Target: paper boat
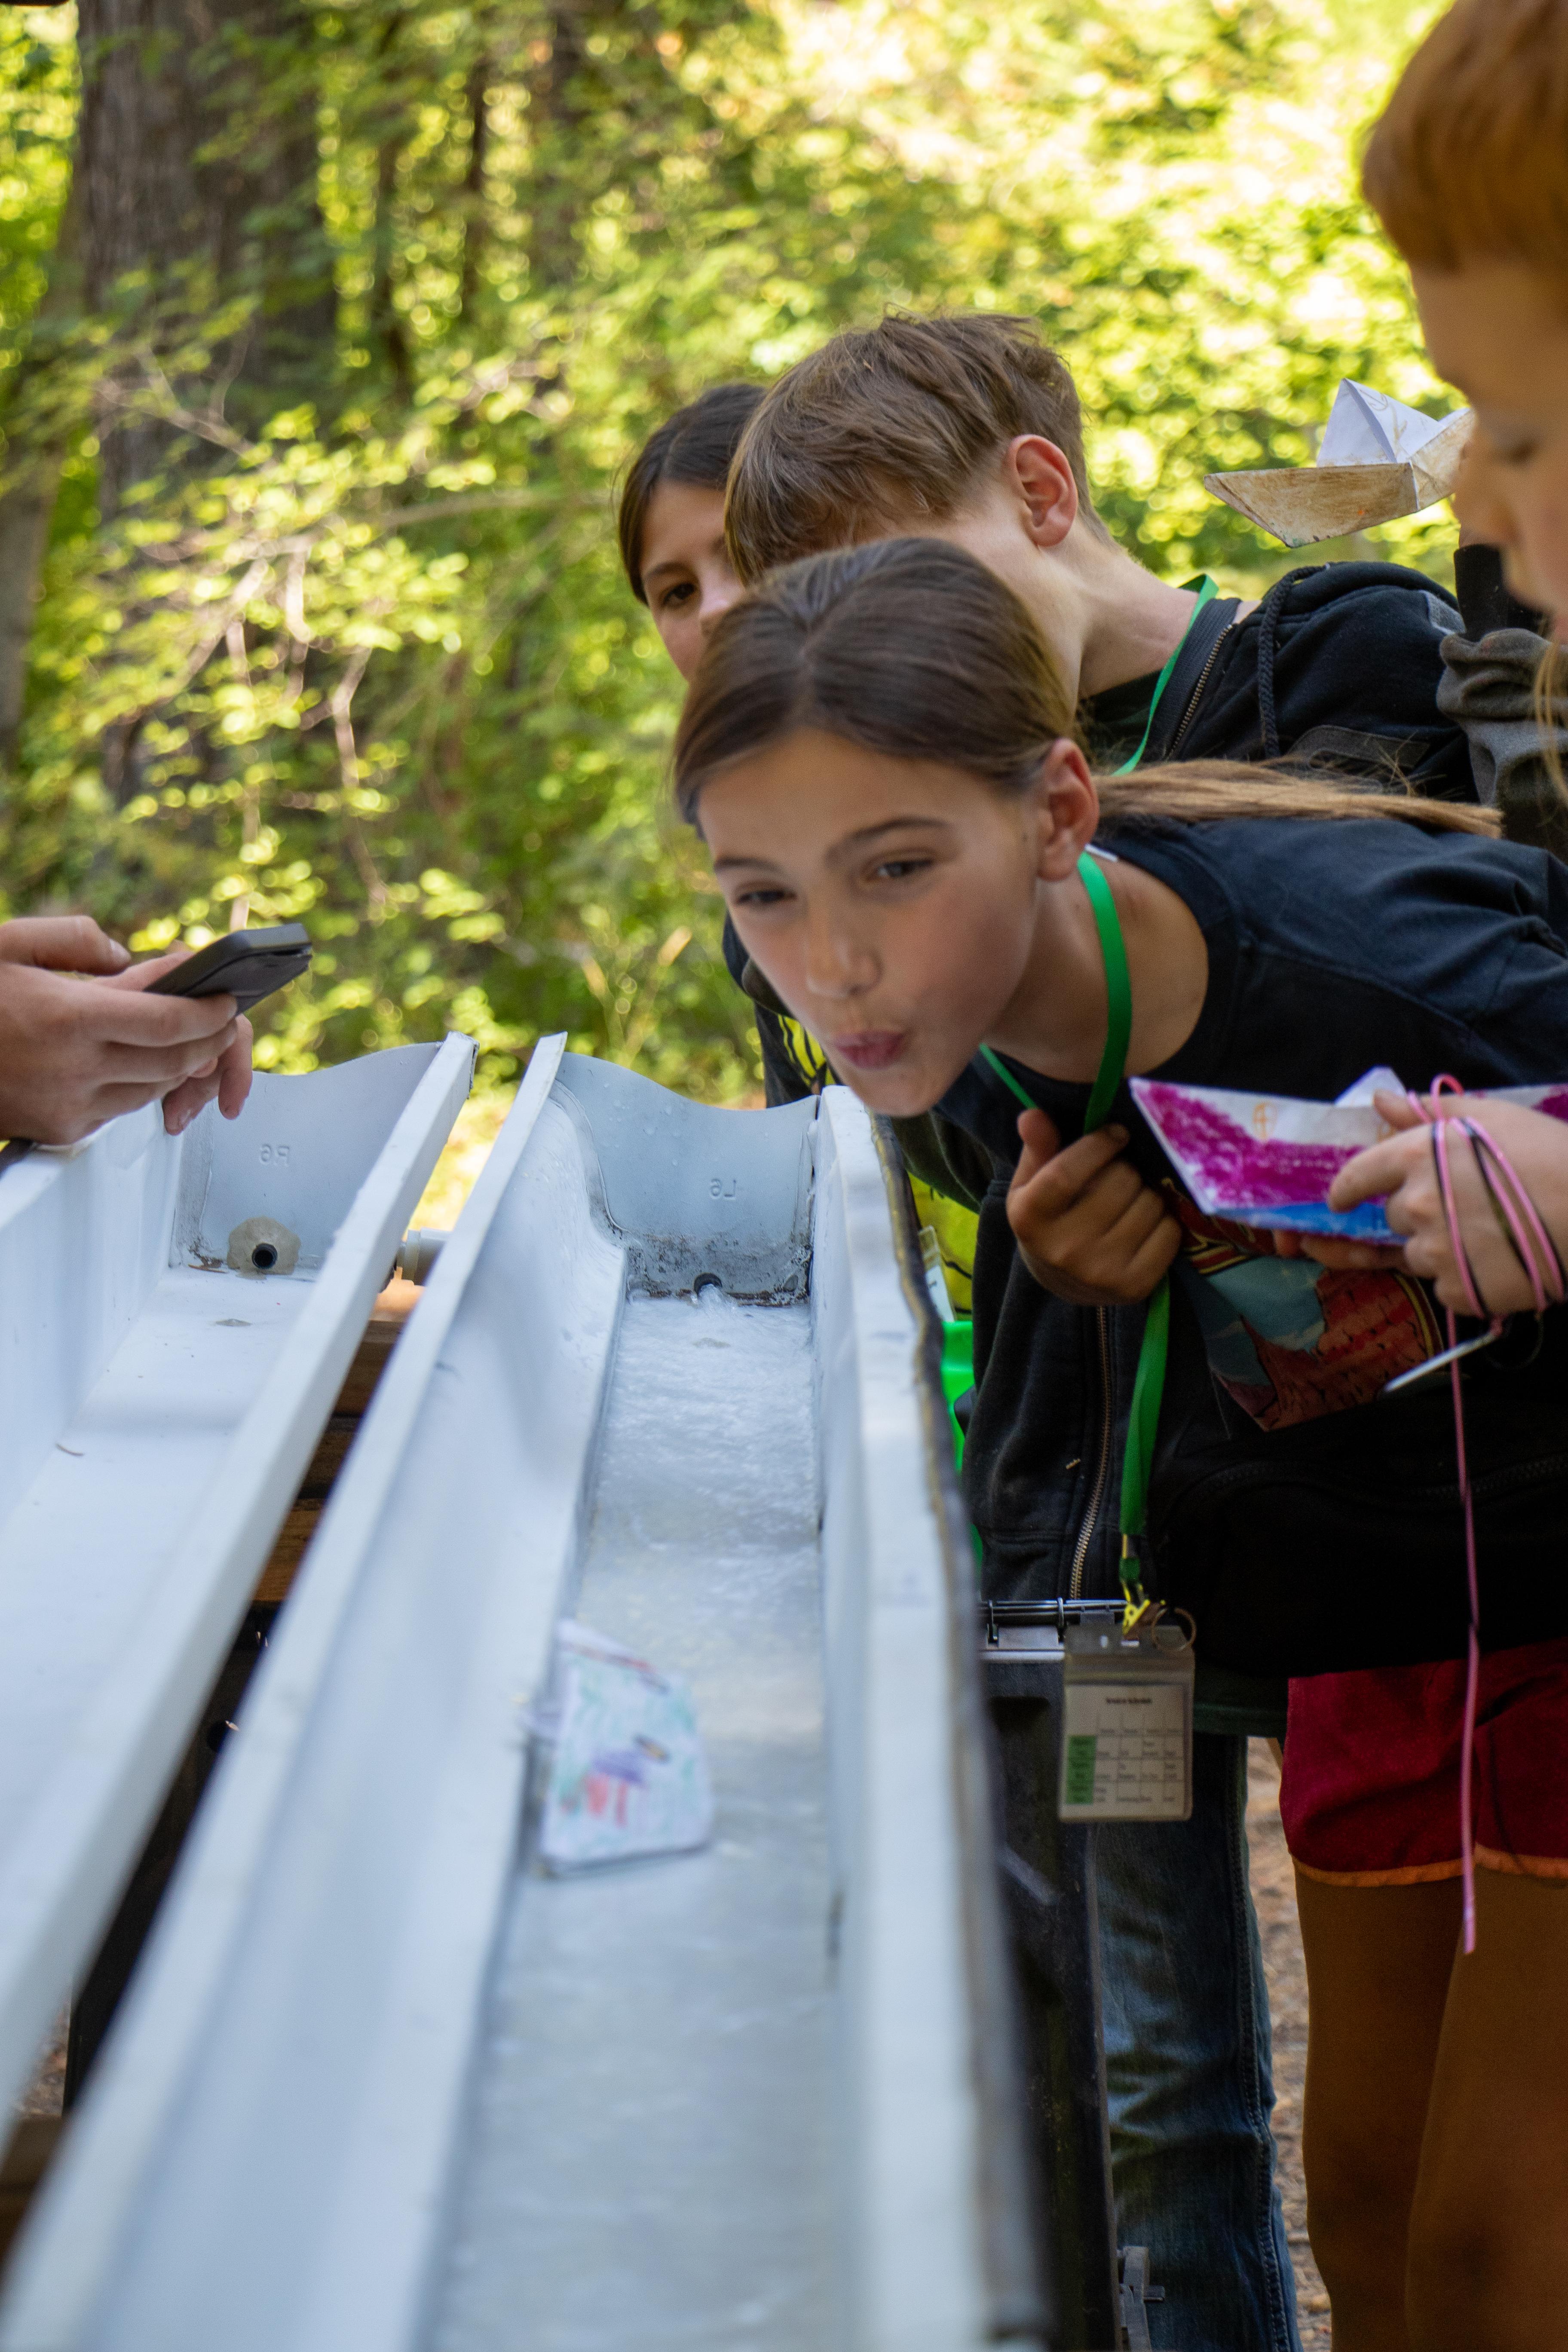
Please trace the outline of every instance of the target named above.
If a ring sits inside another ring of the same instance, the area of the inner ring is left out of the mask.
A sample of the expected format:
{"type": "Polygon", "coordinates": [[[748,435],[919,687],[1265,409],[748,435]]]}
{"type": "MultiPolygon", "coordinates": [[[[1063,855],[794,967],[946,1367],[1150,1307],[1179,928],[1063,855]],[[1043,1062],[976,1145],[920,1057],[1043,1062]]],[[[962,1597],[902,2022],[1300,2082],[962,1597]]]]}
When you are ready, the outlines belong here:
{"type": "Polygon", "coordinates": [[[626,1647],[569,1620],[557,1628],[557,1653],[562,1704],[548,1727],[554,1745],[540,1828],[540,1854],[547,1871],[557,1874],[595,1864],[691,1850],[709,1842],[715,1811],[709,1769],[685,1682],[663,1674],[626,1647]]]}
{"type": "MultiPolygon", "coordinates": [[[[1395,1242],[1378,1202],[1368,1202],[1343,1214],[1328,1209],[1325,1198],[1335,1175],[1351,1158],[1391,1131],[1371,1103],[1372,1080],[1403,1091],[1392,1072],[1371,1072],[1335,1104],[1135,1078],[1130,1082],[1134,1099],[1201,1212],[1256,1227],[1338,1235],[1371,1242],[1395,1242]]],[[[1491,1089],[1494,1096],[1568,1121],[1568,1085],[1491,1089]]]]}
{"type": "Polygon", "coordinates": [[[1348,378],[1341,381],[1315,466],[1211,474],[1204,487],[1287,546],[1299,546],[1353,532],[1434,505],[1451,494],[1470,431],[1473,412],[1464,409],[1435,420],[1348,378]]]}

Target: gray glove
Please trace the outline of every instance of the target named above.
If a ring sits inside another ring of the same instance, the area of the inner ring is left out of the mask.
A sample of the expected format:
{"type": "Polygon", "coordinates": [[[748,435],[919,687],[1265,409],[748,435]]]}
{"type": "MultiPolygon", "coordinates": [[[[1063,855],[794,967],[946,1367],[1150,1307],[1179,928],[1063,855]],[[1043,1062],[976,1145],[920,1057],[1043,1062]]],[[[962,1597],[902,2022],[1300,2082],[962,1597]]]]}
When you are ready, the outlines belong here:
{"type": "Polygon", "coordinates": [[[1560,688],[1550,702],[1548,738],[1555,746],[1559,773],[1554,776],[1536,713],[1536,677],[1553,650],[1551,642],[1522,627],[1496,629],[1477,639],[1455,633],[1440,646],[1445,669],[1436,698],[1441,713],[1466,730],[1479,799],[1500,813],[1507,837],[1568,856],[1568,800],[1558,779],[1568,767],[1568,694],[1560,688]]]}

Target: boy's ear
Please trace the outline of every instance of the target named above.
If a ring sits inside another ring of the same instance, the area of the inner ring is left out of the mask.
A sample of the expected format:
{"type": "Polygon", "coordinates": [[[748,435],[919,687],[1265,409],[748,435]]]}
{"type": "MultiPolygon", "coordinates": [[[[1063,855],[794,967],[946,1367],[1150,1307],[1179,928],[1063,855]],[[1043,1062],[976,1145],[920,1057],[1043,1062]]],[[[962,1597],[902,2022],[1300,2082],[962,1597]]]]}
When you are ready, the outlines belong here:
{"type": "Polygon", "coordinates": [[[1060,448],[1040,435],[1017,436],[1008,446],[1004,459],[1005,478],[1022,509],[1025,527],[1035,544],[1043,549],[1054,548],[1067,539],[1079,514],[1079,495],[1069,462],[1060,448]]]}
{"type": "Polygon", "coordinates": [[[1037,871],[1041,880],[1062,881],[1075,871],[1078,860],[1094,835],[1100,815],[1095,783],[1082,751],[1069,737],[1058,738],[1043,759],[1030,791],[1037,841],[1037,871]]]}

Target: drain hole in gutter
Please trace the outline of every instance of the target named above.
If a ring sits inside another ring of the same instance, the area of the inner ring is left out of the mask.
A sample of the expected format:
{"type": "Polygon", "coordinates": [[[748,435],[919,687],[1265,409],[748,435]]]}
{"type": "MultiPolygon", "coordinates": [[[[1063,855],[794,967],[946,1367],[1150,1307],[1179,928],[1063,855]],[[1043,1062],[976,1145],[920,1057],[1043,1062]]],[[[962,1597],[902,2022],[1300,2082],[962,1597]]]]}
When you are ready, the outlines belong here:
{"type": "Polygon", "coordinates": [[[700,1297],[707,1290],[723,1291],[721,1278],[710,1271],[698,1274],[693,1283],[693,1297],[700,1297]]]}
{"type": "Polygon", "coordinates": [[[271,1243],[259,1243],[251,1251],[251,1263],[259,1271],[269,1271],[278,1263],[278,1250],[271,1243]]]}

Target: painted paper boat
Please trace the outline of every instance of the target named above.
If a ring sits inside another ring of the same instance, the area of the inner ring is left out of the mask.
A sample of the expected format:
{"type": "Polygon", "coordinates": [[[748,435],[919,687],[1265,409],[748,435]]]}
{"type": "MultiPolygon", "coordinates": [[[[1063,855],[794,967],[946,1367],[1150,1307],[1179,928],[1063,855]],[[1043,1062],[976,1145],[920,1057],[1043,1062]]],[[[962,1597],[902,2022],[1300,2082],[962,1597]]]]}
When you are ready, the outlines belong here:
{"type": "MultiPolygon", "coordinates": [[[[1352,1157],[1391,1132],[1370,1099],[1375,1085],[1403,1091],[1392,1071],[1371,1072],[1335,1104],[1239,1090],[1209,1088],[1138,1078],[1130,1081],[1135,1101],[1202,1212],[1257,1227],[1340,1236],[1374,1243],[1396,1243],[1378,1201],[1363,1202],[1349,1213],[1335,1213],[1326,1206],[1328,1191],[1338,1172],[1352,1157]]],[[[1494,1089],[1494,1096],[1568,1121],[1568,1084],[1494,1089]]]]}

